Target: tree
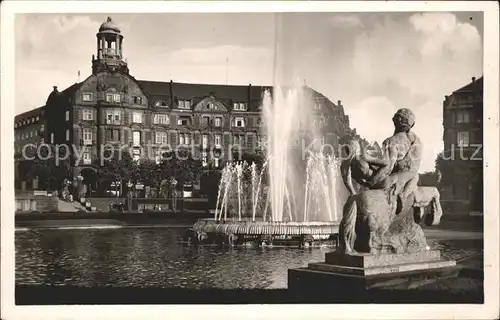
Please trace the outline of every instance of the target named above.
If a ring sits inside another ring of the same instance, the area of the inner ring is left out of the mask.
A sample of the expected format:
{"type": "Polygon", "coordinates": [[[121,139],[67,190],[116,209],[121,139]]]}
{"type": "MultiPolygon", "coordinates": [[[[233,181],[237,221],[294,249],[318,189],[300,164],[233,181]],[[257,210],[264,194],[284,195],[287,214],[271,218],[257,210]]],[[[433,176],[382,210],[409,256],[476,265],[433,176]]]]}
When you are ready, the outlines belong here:
{"type": "Polygon", "coordinates": [[[221,179],[221,172],[218,170],[210,170],[203,174],[200,178],[200,184],[201,190],[200,188],[201,193],[207,196],[209,203],[211,207],[215,206],[217,199],[219,186],[221,179]]]}
{"type": "Polygon", "coordinates": [[[103,165],[99,169],[99,186],[108,188],[113,182],[115,185],[116,191],[118,191],[118,185],[121,185],[120,190],[123,191],[123,184],[129,181],[137,181],[138,177],[138,165],[132,158],[128,152],[117,152],[109,151],[114,153],[111,158],[108,156],[105,158],[110,158],[109,160],[104,160],[103,165]]]}
{"type": "Polygon", "coordinates": [[[65,158],[60,156],[65,155],[62,149],[57,153],[56,146],[48,145],[50,147],[44,148],[39,148],[37,152],[31,151],[24,155],[25,160],[22,160],[24,167],[30,167],[25,177],[30,180],[37,178],[38,180],[38,189],[43,190],[55,190],[59,188],[64,179],[71,176],[71,166],[69,157],[65,158]]]}
{"type": "Polygon", "coordinates": [[[194,159],[188,150],[177,150],[176,152],[167,154],[166,157],[159,166],[162,178],[166,179],[175,178],[177,181],[177,188],[182,189],[184,185],[195,183],[199,178],[202,172],[202,161],[194,159]]]}
{"type": "Polygon", "coordinates": [[[138,171],[134,180],[136,183],[140,181],[146,186],[156,186],[159,180],[161,180],[161,173],[158,169],[158,166],[155,161],[147,160],[142,160],[138,166],[138,171]]]}

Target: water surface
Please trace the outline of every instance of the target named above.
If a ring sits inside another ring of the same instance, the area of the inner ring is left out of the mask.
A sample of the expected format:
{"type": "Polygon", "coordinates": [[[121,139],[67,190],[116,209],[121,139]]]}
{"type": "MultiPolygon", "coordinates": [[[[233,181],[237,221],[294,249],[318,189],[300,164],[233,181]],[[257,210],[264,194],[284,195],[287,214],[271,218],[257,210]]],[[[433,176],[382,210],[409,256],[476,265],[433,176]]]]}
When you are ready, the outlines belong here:
{"type": "MultiPolygon", "coordinates": [[[[15,235],[16,259],[16,284],[66,285],[92,287],[109,286],[119,287],[123,286],[144,287],[220,288],[224,289],[239,288],[287,288],[287,272],[288,268],[305,267],[308,263],[324,261],[324,253],[334,250],[330,248],[223,248],[212,246],[202,246],[196,247],[183,243],[179,240],[187,228],[139,228],[83,229],[62,229],[17,231],[15,235]]],[[[481,243],[477,240],[447,240],[445,241],[429,241],[431,246],[440,249],[445,258],[458,259],[481,251],[481,243]]]]}

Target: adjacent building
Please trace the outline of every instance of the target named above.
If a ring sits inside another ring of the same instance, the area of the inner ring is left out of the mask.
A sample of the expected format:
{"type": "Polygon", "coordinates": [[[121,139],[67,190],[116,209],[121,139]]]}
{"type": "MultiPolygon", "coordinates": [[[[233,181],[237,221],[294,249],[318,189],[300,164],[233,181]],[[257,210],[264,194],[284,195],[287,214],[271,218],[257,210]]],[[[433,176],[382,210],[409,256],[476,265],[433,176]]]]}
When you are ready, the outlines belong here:
{"type": "MultiPolygon", "coordinates": [[[[118,26],[109,18],[100,27],[96,36],[96,52],[92,57],[92,73],[88,78],[61,91],[55,85],[44,106],[38,109],[41,127],[33,130],[33,135],[37,134],[49,144],[70,144],[83,151],[80,163],[73,154],[73,177],[83,174],[85,170],[95,170],[102,145],[128,146],[135,159],[146,157],[159,160],[163,150],[158,147],[169,144],[172,149],[181,146],[200,146],[195,149],[204,165],[216,168],[223,165],[218,157],[210,157],[214,150],[225,155],[223,159],[231,156],[231,149],[237,144],[244,152],[251,153],[258,149],[265,137],[261,133],[261,106],[264,91],[273,89],[268,86],[197,84],[140,80],[133,77],[124,58],[123,46],[124,38],[118,26]]],[[[348,134],[358,136],[349,126],[349,120],[340,101],[334,103],[311,88],[306,88],[316,103],[314,121],[325,141],[334,145],[338,143],[339,137],[348,134]]],[[[26,135],[21,127],[16,127],[16,135],[26,135]]],[[[23,118],[32,111],[17,117],[23,118]]],[[[21,142],[15,148],[23,147],[21,142]]]]}
{"type": "Polygon", "coordinates": [[[32,151],[31,146],[37,146],[45,141],[45,107],[39,107],[19,115],[15,116],[14,123],[15,132],[14,137],[14,152],[16,160],[15,173],[16,182],[20,184],[15,186],[22,189],[34,187],[31,182],[26,186],[27,181],[22,182],[22,186],[20,177],[29,170],[30,164],[23,155],[29,154],[32,151]]]}
{"type": "Polygon", "coordinates": [[[449,164],[451,174],[443,178],[445,186],[444,198],[469,201],[472,211],[482,211],[483,199],[483,76],[479,79],[473,78],[470,83],[455,91],[450,95],[445,97],[443,104],[444,150],[445,163],[449,164]]]}

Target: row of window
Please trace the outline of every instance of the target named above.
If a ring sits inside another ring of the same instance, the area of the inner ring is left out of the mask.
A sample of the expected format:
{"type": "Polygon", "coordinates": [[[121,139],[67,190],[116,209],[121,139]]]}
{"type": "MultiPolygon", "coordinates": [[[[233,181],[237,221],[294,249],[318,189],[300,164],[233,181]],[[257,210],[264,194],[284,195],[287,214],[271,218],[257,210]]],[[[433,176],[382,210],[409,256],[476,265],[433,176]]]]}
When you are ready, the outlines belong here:
{"type": "MultiPolygon", "coordinates": [[[[106,124],[112,124],[121,125],[121,114],[122,114],[120,110],[111,110],[106,112],[106,124]]],[[[153,114],[153,124],[161,124],[170,125],[170,119],[169,115],[165,114],[153,114]]],[[[202,117],[202,126],[212,125],[215,127],[222,127],[222,117],[215,117],[212,122],[209,117],[202,117]]],[[[143,112],[132,112],[132,123],[143,124],[143,112]]],[[[94,114],[92,110],[84,108],[82,118],[87,121],[94,120],[94,114]]],[[[191,118],[187,116],[181,116],[177,121],[177,125],[182,126],[186,126],[191,124],[191,118]]],[[[235,117],[233,121],[233,127],[245,127],[245,119],[242,117],[235,117]]],[[[66,121],[69,121],[69,111],[66,111],[66,121]]]]}
{"type": "Polygon", "coordinates": [[[31,138],[36,137],[37,137],[40,132],[43,132],[44,128],[44,127],[42,124],[40,127],[40,131],[37,129],[35,129],[29,132],[23,132],[14,136],[16,141],[20,141],[31,138]]]}
{"type": "Polygon", "coordinates": [[[14,125],[15,128],[19,127],[23,125],[26,125],[34,123],[39,121],[41,117],[37,116],[36,117],[32,117],[27,119],[16,122],[14,125]]]}
{"type": "MultiPolygon", "coordinates": [[[[107,93],[106,96],[106,102],[111,103],[121,103],[121,95],[116,93],[107,93]]],[[[193,103],[189,100],[178,100],[178,109],[191,109],[193,103]]],[[[247,111],[247,104],[243,102],[234,102],[233,105],[233,109],[237,111],[247,111]]],[[[91,102],[94,100],[93,93],[82,93],[82,100],[85,102],[91,102]]],[[[158,108],[168,108],[168,104],[163,100],[157,100],[153,105],[158,108]]],[[[138,96],[133,96],[132,98],[134,104],[142,104],[142,98],[138,96]]],[[[215,105],[211,102],[206,105],[210,109],[215,109],[215,105]]]]}
{"type": "Polygon", "coordinates": [[[35,136],[36,137],[38,133],[38,130],[34,130],[29,132],[23,133],[16,135],[15,139],[16,141],[20,141],[31,138],[35,136]]]}
{"type": "MultiPolygon", "coordinates": [[[[82,163],[84,165],[90,165],[92,162],[92,156],[91,154],[88,150],[83,152],[82,163]]],[[[155,161],[158,165],[160,163],[163,157],[160,150],[157,150],[155,154],[155,161]]],[[[208,155],[205,151],[201,157],[203,167],[208,165],[208,155]]],[[[220,162],[220,158],[214,157],[214,165],[215,167],[219,167],[220,162]]],[[[139,154],[133,154],[133,159],[136,161],[140,161],[141,155],[139,154]]]]}
{"type": "MultiPolygon", "coordinates": [[[[120,129],[108,129],[105,131],[106,137],[106,141],[121,141],[122,138],[120,129]]],[[[93,132],[91,128],[84,128],[82,131],[83,141],[84,145],[89,145],[93,143],[93,132]]],[[[177,142],[180,145],[190,145],[192,142],[191,133],[178,133],[177,142]]],[[[168,144],[168,136],[166,132],[155,132],[154,141],[157,144],[168,144]]],[[[142,132],[138,131],[132,131],[132,144],[136,146],[140,145],[142,140],[142,132]]],[[[233,143],[244,146],[245,144],[245,134],[233,134],[233,143]]],[[[222,146],[222,134],[215,134],[213,142],[215,146],[222,146]]],[[[203,147],[208,147],[208,142],[209,136],[203,133],[201,142],[203,147]]],[[[66,132],[66,139],[69,140],[69,129],[66,132]]]]}

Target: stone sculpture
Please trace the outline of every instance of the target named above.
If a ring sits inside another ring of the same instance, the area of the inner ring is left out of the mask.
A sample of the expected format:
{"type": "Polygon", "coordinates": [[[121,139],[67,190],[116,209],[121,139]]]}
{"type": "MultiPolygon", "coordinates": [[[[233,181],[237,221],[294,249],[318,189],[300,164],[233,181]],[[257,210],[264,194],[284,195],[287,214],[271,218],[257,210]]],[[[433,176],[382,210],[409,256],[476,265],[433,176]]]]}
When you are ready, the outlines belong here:
{"type": "Polygon", "coordinates": [[[418,187],[418,173],[422,151],[420,140],[411,130],[415,123],[414,113],[408,109],[399,109],[393,117],[393,121],[395,128],[394,134],[383,142],[382,155],[378,158],[363,152],[360,143],[355,139],[351,139],[345,147],[344,152],[345,157],[341,166],[343,180],[351,195],[345,205],[339,232],[340,240],[340,251],[348,254],[361,253],[379,254],[384,253],[411,253],[429,250],[422,228],[419,224],[422,220],[429,225],[434,225],[439,223],[442,213],[437,189],[432,187],[418,187]],[[359,185],[359,189],[354,188],[353,180],[359,185]],[[431,205],[426,215],[425,208],[431,205]]]}

